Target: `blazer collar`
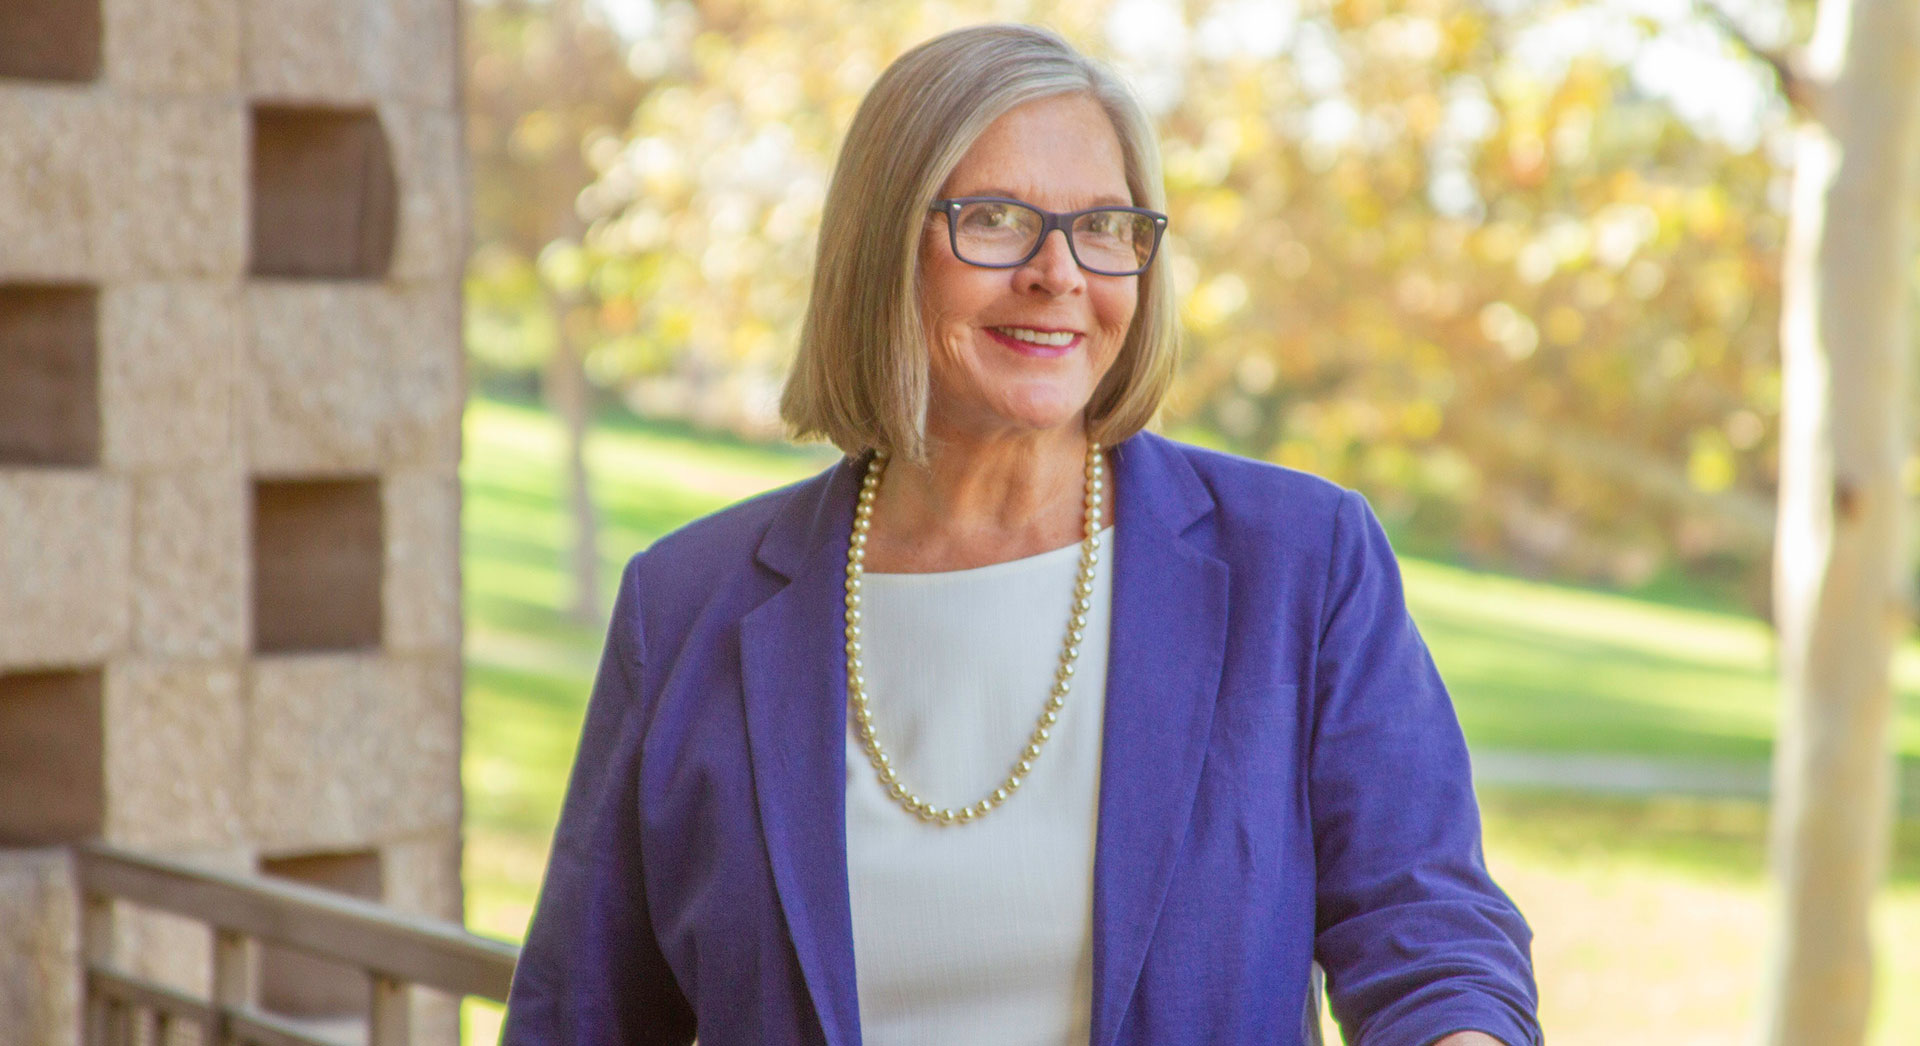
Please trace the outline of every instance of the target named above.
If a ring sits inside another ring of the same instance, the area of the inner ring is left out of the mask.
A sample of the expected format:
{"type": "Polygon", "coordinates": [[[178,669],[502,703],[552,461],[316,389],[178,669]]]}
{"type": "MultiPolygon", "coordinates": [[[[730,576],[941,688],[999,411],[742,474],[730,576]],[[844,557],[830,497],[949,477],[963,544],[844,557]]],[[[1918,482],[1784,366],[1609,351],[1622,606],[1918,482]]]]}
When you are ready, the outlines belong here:
{"type": "MultiPolygon", "coordinates": [[[[1195,796],[1224,655],[1227,611],[1226,564],[1186,542],[1182,535],[1213,509],[1213,498],[1177,446],[1145,432],[1112,449],[1117,547],[1107,559],[1115,573],[1094,878],[1093,1046],[1113,1044],[1142,968],[1195,796]]],[[[755,552],[759,562],[789,582],[742,621],[741,648],[749,748],[759,815],[779,900],[807,989],[829,1045],[858,1046],[860,1040],[845,841],[846,707],[842,613],[844,559],[862,463],[850,459],[792,490],[755,552]]]]}

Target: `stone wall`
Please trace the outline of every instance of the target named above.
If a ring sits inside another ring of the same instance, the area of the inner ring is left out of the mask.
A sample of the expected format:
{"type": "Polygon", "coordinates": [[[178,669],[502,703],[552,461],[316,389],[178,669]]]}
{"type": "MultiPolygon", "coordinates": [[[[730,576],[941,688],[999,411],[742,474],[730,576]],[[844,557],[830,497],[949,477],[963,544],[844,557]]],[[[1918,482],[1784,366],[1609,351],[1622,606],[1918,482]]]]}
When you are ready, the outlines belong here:
{"type": "MultiPolygon", "coordinates": [[[[76,1042],[75,901],[63,845],[88,838],[235,870],[290,876],[446,919],[460,919],[459,423],[463,396],[459,288],[466,239],[456,0],[7,0],[0,4],[0,1042],[30,1046],[76,1042]]],[[[187,989],[205,989],[209,962],[204,932],[159,915],[125,912],[117,920],[117,961],[187,989]]],[[[263,1003],[318,1020],[339,1018],[338,973],[263,954],[263,1003]]],[[[418,1002],[419,1041],[451,1042],[456,1016],[446,999],[418,1002]]]]}

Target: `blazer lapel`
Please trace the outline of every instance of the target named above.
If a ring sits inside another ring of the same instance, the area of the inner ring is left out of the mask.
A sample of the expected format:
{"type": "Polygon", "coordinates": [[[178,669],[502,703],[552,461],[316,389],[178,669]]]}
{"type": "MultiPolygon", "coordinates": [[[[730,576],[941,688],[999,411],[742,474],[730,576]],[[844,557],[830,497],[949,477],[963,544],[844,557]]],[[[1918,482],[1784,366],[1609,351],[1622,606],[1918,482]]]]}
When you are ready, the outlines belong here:
{"type": "Polygon", "coordinates": [[[744,618],[740,636],[746,720],[754,790],[779,901],[806,986],[827,1042],[833,1046],[859,1046],[860,1039],[845,837],[845,758],[846,702],[842,624],[844,552],[850,532],[857,480],[852,466],[843,461],[818,488],[800,487],[759,547],[760,562],[792,580],[744,618]]]}
{"type": "Polygon", "coordinates": [[[1228,608],[1228,570],[1223,562],[1192,547],[1180,534],[1212,509],[1212,499],[1181,455],[1158,437],[1143,433],[1115,448],[1116,524],[1115,574],[1094,874],[1092,1046],[1112,1046],[1132,997],[1186,831],[1207,746],[1225,651],[1228,608]]]}

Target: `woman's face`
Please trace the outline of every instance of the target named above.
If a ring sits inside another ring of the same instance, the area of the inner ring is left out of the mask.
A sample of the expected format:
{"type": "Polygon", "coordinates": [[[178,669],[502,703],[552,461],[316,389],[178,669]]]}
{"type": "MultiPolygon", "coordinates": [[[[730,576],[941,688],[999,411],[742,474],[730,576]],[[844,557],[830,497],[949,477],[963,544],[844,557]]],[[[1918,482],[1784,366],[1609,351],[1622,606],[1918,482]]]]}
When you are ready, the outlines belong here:
{"type": "MultiPolygon", "coordinates": [[[[993,269],[968,265],[953,255],[944,216],[934,214],[926,225],[921,250],[921,305],[927,326],[930,356],[929,434],[937,439],[970,441],[1081,425],[1082,412],[1122,346],[1136,309],[1138,276],[1101,276],[1078,268],[1060,231],[1049,232],[1038,254],[1019,268],[993,269]]],[[[1118,138],[1105,112],[1087,95],[1063,95],[1027,103],[1000,116],[971,147],[942,188],[940,198],[1002,195],[1058,213],[1106,204],[1132,206],[1118,138]]]]}

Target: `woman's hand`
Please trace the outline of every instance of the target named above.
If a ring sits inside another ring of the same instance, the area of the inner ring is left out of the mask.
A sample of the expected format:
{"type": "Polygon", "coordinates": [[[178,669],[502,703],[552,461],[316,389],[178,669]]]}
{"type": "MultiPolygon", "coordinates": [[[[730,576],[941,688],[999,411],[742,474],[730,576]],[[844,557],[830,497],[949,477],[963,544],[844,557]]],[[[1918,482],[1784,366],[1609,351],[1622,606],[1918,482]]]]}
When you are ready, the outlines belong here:
{"type": "Polygon", "coordinates": [[[1475,1031],[1462,1031],[1450,1034],[1434,1043],[1433,1046],[1505,1046],[1500,1040],[1481,1032],[1475,1031]]]}

